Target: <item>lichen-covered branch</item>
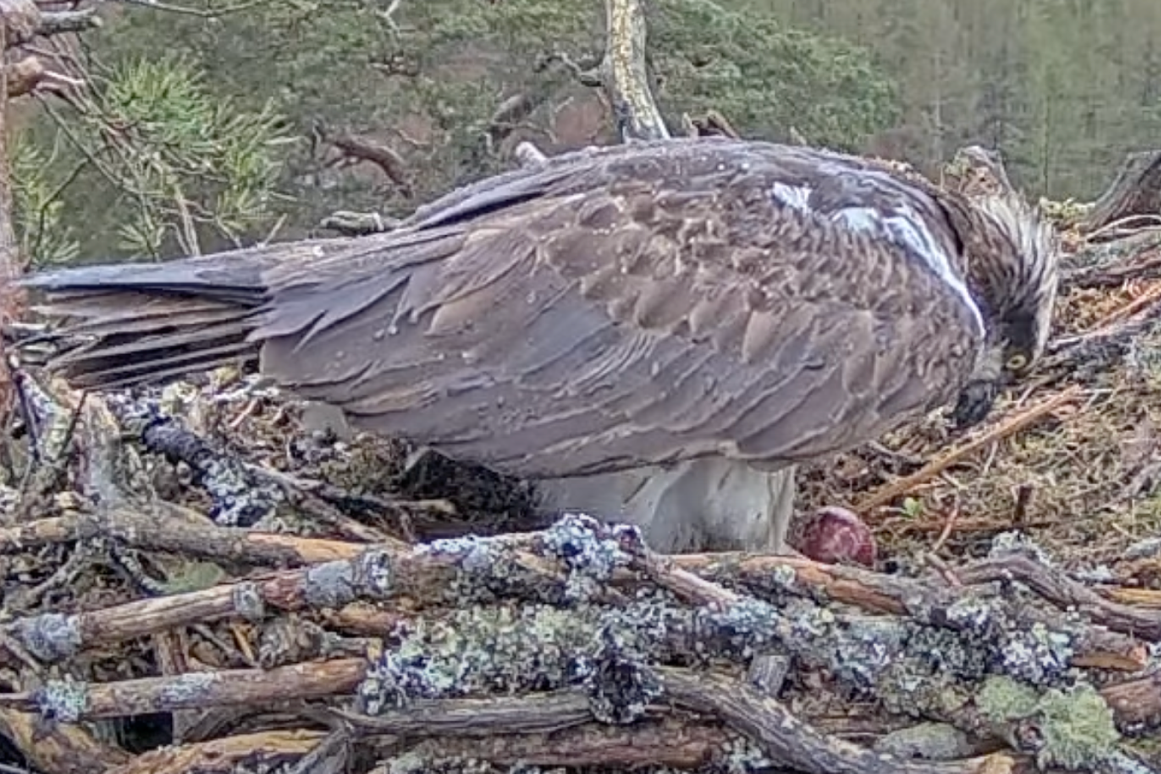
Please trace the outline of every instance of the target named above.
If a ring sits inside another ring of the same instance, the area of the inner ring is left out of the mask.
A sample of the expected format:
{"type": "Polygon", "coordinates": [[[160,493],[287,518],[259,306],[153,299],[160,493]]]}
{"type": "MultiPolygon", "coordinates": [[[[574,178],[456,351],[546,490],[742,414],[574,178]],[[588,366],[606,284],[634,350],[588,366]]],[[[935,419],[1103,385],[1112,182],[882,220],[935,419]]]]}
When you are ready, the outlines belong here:
{"type": "Polygon", "coordinates": [[[174,594],[156,599],[147,599],[71,615],[50,613],[20,618],[4,626],[3,633],[43,662],[54,662],[74,656],[81,650],[99,647],[177,627],[231,617],[260,622],[270,608],[287,611],[342,606],[359,599],[382,599],[397,580],[386,567],[385,554],[372,548],[355,558],[318,565],[299,571],[288,571],[255,581],[218,585],[200,590],[174,594]]]}
{"type": "Polygon", "coordinates": [[[32,547],[102,538],[115,540],[133,548],[174,553],[199,559],[242,562],[257,566],[300,566],[352,558],[364,547],[357,543],[276,533],[265,533],[237,527],[221,527],[204,518],[192,519],[189,512],[179,506],[162,501],[151,505],[151,513],[118,506],[94,511],[67,510],[59,516],[27,521],[0,529],[0,554],[14,554],[32,547]]]}
{"type": "Polygon", "coordinates": [[[987,771],[987,759],[945,762],[917,762],[907,761],[820,733],[804,722],[774,698],[763,695],[747,686],[719,675],[692,675],[682,670],[664,669],[662,679],[667,692],[680,706],[699,712],[718,716],[727,724],[757,743],[771,759],[799,770],[825,772],[832,774],[964,774],[987,771]]]}
{"type": "Polygon", "coordinates": [[[606,20],[607,30],[605,55],[601,68],[619,132],[622,141],[668,138],[670,134],[652,96],[646,64],[646,41],[647,35],[642,0],[606,0],[606,20]]]}
{"type": "MultiPolygon", "coordinates": [[[[1054,616],[1046,609],[1027,606],[1014,606],[983,588],[954,588],[886,575],[853,567],[830,566],[795,557],[756,557],[744,555],[717,554],[672,556],[675,565],[697,572],[698,576],[732,585],[740,583],[761,593],[779,589],[786,593],[803,595],[824,604],[833,601],[856,606],[868,611],[904,615],[959,630],[955,609],[979,604],[1001,618],[1012,616],[1014,627],[1044,626],[1052,629],[1071,628],[1061,613],[1054,616]]],[[[1135,629],[1130,622],[1124,636],[1087,626],[1074,643],[1079,648],[1073,655],[1082,662],[1131,672],[1144,667],[1147,656],[1132,633],[1158,625],[1156,613],[1142,608],[1126,615],[1124,607],[1103,600],[1093,602],[1089,613],[1113,624],[1117,617],[1127,615],[1141,625],[1135,629]]],[[[1047,600],[1065,608],[1072,604],[1068,595],[1052,596],[1052,589],[1073,588],[1054,580],[1047,569],[1012,557],[979,564],[980,581],[1003,576],[1010,560],[1047,600]]]]}

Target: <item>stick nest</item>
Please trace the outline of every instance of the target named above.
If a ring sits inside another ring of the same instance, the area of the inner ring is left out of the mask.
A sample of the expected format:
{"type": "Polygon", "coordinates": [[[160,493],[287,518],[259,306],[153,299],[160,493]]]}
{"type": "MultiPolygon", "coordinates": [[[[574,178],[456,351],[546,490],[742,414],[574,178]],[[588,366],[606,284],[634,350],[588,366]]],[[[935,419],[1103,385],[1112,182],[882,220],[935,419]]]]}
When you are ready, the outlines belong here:
{"type": "Polygon", "coordinates": [[[802,471],[802,509],[844,503],[875,525],[881,552],[876,570],[754,555],[654,556],[634,531],[576,516],[537,522],[530,487],[384,439],[338,434],[311,408],[231,372],[135,394],[80,395],[31,368],[17,372],[21,403],[2,453],[9,473],[0,489],[0,569],[5,580],[0,636],[0,762],[46,772],[373,772],[755,771],[773,765],[814,772],[1154,771],[1159,765],[1156,739],[1161,721],[1161,548],[1160,353],[1161,238],[1146,232],[1095,245],[1073,234],[1050,355],[1021,393],[1004,396],[990,421],[956,438],[935,415],[872,445],[802,471]]]}

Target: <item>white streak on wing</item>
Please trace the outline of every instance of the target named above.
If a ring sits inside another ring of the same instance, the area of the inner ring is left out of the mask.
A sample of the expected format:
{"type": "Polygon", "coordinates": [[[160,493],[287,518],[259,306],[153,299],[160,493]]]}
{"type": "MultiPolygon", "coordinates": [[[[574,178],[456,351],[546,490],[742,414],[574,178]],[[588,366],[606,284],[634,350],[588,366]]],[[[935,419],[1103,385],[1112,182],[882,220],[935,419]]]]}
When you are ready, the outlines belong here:
{"type": "Polygon", "coordinates": [[[834,213],[832,217],[843,221],[854,228],[889,237],[897,243],[910,249],[957,295],[971,313],[981,335],[985,335],[985,325],[979,308],[962,279],[956,273],[947,254],[941,249],[920,217],[905,205],[899,205],[893,214],[885,217],[879,212],[870,208],[856,207],[843,209],[834,213]]]}
{"type": "Polygon", "coordinates": [[[776,181],[771,188],[771,195],[782,204],[804,212],[810,212],[809,200],[812,190],[809,186],[792,186],[776,181]]]}
{"type": "MultiPolygon", "coordinates": [[[[985,325],[979,308],[963,281],[954,270],[948,255],[940,248],[921,218],[907,205],[899,205],[892,214],[885,216],[878,210],[865,207],[847,207],[830,214],[831,219],[842,222],[854,229],[871,233],[891,240],[915,253],[959,298],[970,312],[981,335],[985,335],[985,325]]],[[[815,212],[808,202],[813,189],[806,185],[794,186],[775,181],[770,188],[770,196],[781,204],[804,213],[815,212]]]]}

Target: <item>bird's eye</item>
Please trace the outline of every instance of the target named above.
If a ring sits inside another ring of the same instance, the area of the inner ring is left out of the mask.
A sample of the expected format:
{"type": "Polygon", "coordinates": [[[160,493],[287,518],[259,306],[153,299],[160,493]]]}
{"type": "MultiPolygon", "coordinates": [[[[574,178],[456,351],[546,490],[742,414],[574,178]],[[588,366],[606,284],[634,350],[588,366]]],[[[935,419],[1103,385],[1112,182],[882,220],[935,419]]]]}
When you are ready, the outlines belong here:
{"type": "Polygon", "coordinates": [[[1010,371],[1015,372],[1019,372],[1025,369],[1028,364],[1028,359],[1025,355],[1017,353],[1010,356],[1005,363],[1005,368],[1010,371]]]}

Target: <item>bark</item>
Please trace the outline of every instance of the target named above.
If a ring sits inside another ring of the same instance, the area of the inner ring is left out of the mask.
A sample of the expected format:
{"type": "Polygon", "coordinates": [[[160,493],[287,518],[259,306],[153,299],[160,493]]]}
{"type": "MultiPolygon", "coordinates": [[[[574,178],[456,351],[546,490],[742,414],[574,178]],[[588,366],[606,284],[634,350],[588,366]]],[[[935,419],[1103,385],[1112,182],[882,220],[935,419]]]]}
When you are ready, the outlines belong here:
{"type": "Polygon", "coordinates": [[[949,188],[958,191],[968,197],[973,198],[1001,192],[1014,192],[1014,188],[1009,179],[1001,158],[998,152],[988,150],[978,145],[972,145],[960,149],[943,170],[943,184],[949,188]]]}
{"type": "Polygon", "coordinates": [[[1107,230],[1115,223],[1138,220],[1157,222],[1161,217],[1161,151],[1128,153],[1112,184],[1096,201],[1089,212],[1077,226],[1082,233],[1092,235],[1107,230]]]}
{"type": "Polygon", "coordinates": [[[606,0],[607,46],[602,67],[606,89],[614,110],[621,141],[669,138],[670,133],[655,103],[649,83],[646,60],[646,28],[642,0],[606,0]]]}
{"type": "MultiPolygon", "coordinates": [[[[18,291],[14,283],[23,271],[12,221],[12,191],[6,139],[7,135],[7,116],[12,74],[6,66],[0,72],[0,331],[20,318],[24,305],[23,294],[18,291]]],[[[31,1],[3,0],[0,4],[0,52],[7,52],[11,41],[17,40],[34,30],[39,21],[39,11],[31,1]]],[[[9,413],[14,395],[13,383],[8,356],[0,339],[0,424],[9,413]]]]}

